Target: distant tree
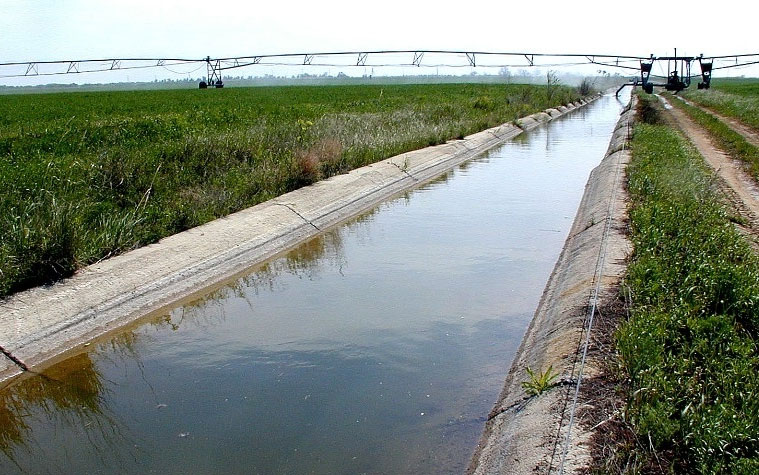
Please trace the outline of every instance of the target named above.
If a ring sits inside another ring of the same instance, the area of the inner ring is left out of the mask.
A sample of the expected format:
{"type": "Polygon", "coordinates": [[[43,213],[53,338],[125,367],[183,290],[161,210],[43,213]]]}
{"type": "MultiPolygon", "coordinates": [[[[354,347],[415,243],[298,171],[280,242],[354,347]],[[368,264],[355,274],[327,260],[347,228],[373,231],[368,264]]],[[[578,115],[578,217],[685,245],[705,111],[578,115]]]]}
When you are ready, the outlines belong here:
{"type": "Polygon", "coordinates": [[[558,88],[561,84],[557,72],[552,70],[548,70],[546,74],[547,93],[548,101],[552,100],[553,96],[558,88]]]}
{"type": "Polygon", "coordinates": [[[506,83],[511,83],[512,78],[512,74],[509,68],[505,66],[500,68],[498,72],[499,76],[503,77],[506,83]]]}

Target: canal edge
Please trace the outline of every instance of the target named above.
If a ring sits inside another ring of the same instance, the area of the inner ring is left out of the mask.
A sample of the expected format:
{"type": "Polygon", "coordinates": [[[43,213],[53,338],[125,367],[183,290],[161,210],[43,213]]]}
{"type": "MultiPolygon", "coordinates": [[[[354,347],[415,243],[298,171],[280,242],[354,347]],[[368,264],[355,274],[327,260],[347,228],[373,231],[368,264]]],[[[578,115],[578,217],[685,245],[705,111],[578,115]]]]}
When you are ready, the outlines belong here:
{"type": "Polygon", "coordinates": [[[86,267],[71,277],[51,286],[38,287],[13,295],[0,303],[3,311],[0,315],[0,345],[4,350],[0,362],[0,384],[36,366],[48,364],[93,339],[121,328],[138,319],[228,280],[269,259],[301,243],[326,229],[369,209],[392,196],[429,181],[460,164],[516,136],[596,100],[598,95],[550,109],[443,144],[401,154],[280,196],[266,202],[163,239],[159,242],[86,267]]]}
{"type": "Polygon", "coordinates": [[[581,380],[598,372],[598,362],[585,360],[594,330],[592,324],[598,308],[607,305],[616,298],[619,283],[626,269],[626,261],[633,248],[626,235],[627,211],[627,196],[624,171],[630,159],[630,153],[627,147],[634,118],[636,96],[632,94],[616,125],[606,153],[600,164],[592,171],[570,232],[546,286],[538,306],[509,370],[501,393],[489,417],[468,469],[469,474],[502,473],[576,473],[589,465],[592,430],[578,427],[576,420],[577,396],[581,380]],[[531,380],[528,369],[539,374],[551,368],[557,377],[542,394],[528,395],[522,383],[531,380]]]}

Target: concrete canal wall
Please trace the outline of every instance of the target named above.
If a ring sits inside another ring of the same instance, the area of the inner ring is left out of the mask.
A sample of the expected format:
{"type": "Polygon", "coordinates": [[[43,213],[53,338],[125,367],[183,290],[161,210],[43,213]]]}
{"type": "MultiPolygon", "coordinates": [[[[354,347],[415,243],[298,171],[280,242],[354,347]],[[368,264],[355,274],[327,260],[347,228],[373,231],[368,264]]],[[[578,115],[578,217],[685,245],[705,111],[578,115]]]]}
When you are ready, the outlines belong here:
{"type": "Polygon", "coordinates": [[[482,437],[470,465],[469,473],[481,474],[504,473],[561,473],[575,473],[587,465],[589,458],[588,443],[592,432],[577,423],[574,410],[577,406],[574,397],[578,377],[589,378],[598,371],[598,361],[589,361],[582,367],[588,325],[594,316],[595,310],[614,299],[632,246],[626,237],[627,197],[625,182],[625,168],[631,157],[627,145],[634,116],[634,94],[630,104],[623,112],[614,131],[606,156],[590,176],[572,228],[546,287],[536,312],[512,364],[499,399],[491,413],[482,437]],[[528,396],[521,383],[529,380],[528,367],[537,373],[545,371],[550,367],[559,374],[556,384],[540,395],[528,396]]]}
{"type": "Polygon", "coordinates": [[[403,154],[303,188],[250,208],[164,239],[159,242],[87,267],[70,278],[51,286],[39,287],[20,293],[0,302],[0,346],[5,356],[0,355],[0,382],[22,373],[24,369],[43,365],[84,343],[182,299],[187,298],[244,272],[251,267],[295,246],[325,229],[372,207],[391,196],[432,179],[455,166],[515,136],[587,103],[583,101],[553,109],[471,135],[464,139],[403,154]]]}

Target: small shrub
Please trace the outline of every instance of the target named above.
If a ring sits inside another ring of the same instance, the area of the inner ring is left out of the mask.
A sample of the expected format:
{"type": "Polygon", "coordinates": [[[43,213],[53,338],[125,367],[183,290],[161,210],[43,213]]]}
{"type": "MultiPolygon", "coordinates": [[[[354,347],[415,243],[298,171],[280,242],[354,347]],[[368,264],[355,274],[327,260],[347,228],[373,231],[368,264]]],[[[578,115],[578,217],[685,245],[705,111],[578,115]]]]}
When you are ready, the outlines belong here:
{"type": "Polygon", "coordinates": [[[299,150],[294,153],[295,169],[293,175],[294,182],[299,186],[307,185],[315,182],[319,180],[321,175],[320,170],[320,158],[315,152],[299,150]]]}
{"type": "Polygon", "coordinates": [[[319,158],[321,173],[323,177],[328,177],[346,171],[342,158],[343,146],[337,139],[331,138],[322,138],[310,149],[309,153],[315,153],[319,158]]]}
{"type": "Polygon", "coordinates": [[[594,92],[595,92],[595,80],[588,78],[583,78],[578,87],[578,93],[583,96],[587,96],[594,92]]]}
{"type": "Polygon", "coordinates": [[[342,171],[342,163],[341,158],[343,149],[340,142],[331,138],[318,139],[319,140],[307,149],[299,149],[294,152],[295,167],[296,165],[295,175],[301,184],[310,184],[323,178],[331,176],[342,171]]]}
{"type": "Polygon", "coordinates": [[[558,91],[561,85],[561,82],[556,71],[549,70],[546,74],[546,91],[547,99],[549,102],[553,101],[554,97],[558,91]]]}

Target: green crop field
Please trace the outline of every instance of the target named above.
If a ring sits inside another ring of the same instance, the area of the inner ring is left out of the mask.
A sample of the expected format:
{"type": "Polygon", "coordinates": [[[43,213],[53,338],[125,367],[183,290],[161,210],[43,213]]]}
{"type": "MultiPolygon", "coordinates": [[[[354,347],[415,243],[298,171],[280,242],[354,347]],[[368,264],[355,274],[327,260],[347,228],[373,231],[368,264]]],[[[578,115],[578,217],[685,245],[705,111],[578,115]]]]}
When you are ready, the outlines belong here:
{"type": "Polygon", "coordinates": [[[255,204],[313,182],[403,152],[463,136],[550,107],[580,98],[574,89],[555,86],[449,84],[443,85],[341,86],[138,91],[12,95],[0,95],[0,297],[71,274],[77,268],[255,204]]]}
{"type": "Polygon", "coordinates": [[[711,90],[694,90],[686,91],[683,95],[690,100],[712,109],[720,114],[737,119],[749,126],[759,131],[759,79],[722,79],[713,81],[711,90]]]}
{"type": "Polygon", "coordinates": [[[713,91],[715,90],[744,97],[755,97],[759,96],[759,79],[755,78],[723,78],[714,80],[712,84],[713,91]]]}

